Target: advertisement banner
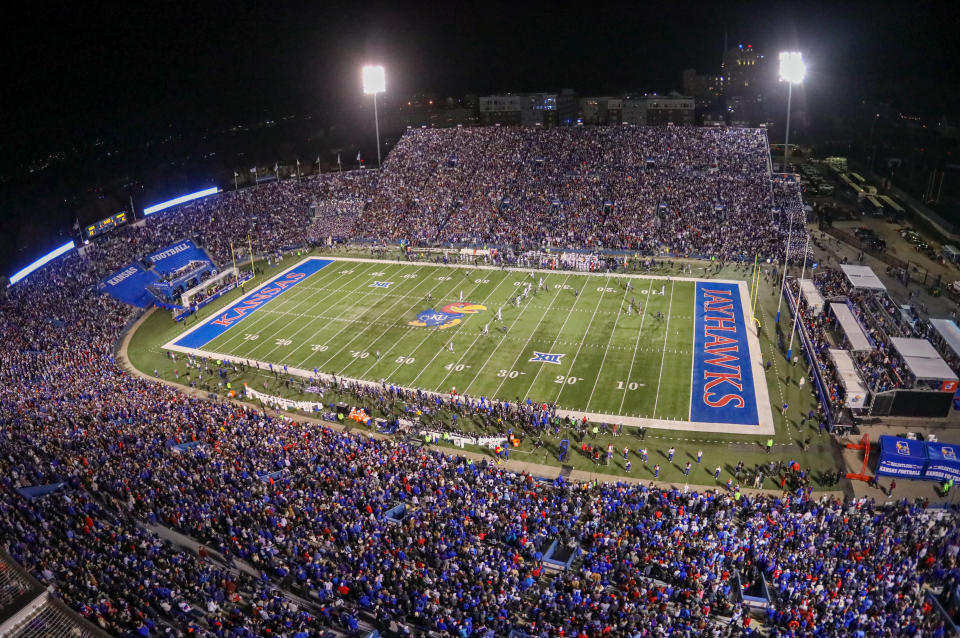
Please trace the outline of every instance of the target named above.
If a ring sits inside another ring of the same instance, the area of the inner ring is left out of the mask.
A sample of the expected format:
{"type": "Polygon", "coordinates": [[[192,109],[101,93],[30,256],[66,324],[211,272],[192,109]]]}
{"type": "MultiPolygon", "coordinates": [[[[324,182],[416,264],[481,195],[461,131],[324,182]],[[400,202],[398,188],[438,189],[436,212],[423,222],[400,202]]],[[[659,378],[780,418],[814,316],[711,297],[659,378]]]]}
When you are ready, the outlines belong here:
{"type": "Polygon", "coordinates": [[[922,442],[888,435],[882,435],[879,440],[880,454],[876,474],[888,476],[912,478],[923,478],[928,460],[926,445],[922,442]]]}

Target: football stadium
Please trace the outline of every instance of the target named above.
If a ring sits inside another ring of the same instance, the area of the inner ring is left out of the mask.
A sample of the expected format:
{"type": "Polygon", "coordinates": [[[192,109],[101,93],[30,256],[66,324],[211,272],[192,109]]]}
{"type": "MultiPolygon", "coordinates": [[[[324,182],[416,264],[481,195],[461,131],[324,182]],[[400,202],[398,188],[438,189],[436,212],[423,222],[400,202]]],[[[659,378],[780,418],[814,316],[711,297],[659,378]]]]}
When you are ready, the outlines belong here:
{"type": "Polygon", "coordinates": [[[797,172],[775,169],[767,130],[748,126],[507,126],[408,127],[375,169],[318,171],[239,186],[238,179],[105,219],[10,277],[0,312],[0,636],[437,637],[949,636],[960,619],[960,526],[951,488],[960,475],[954,402],[960,367],[960,330],[953,321],[901,303],[896,256],[847,245],[815,228],[797,172]]]}

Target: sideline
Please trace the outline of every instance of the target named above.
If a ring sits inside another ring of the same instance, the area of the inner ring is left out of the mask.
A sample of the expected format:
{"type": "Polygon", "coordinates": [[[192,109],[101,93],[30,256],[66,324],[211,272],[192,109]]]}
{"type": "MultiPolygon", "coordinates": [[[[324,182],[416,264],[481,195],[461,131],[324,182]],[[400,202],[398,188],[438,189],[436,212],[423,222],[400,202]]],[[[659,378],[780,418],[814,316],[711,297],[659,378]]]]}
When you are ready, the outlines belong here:
{"type": "MultiPolygon", "coordinates": [[[[395,437],[368,430],[360,427],[355,428],[335,422],[297,414],[293,415],[249,402],[216,395],[217,399],[209,399],[210,392],[190,388],[174,382],[150,376],[133,366],[128,357],[128,347],[134,333],[156,310],[155,306],[141,315],[127,330],[123,335],[118,353],[117,364],[127,372],[154,383],[161,383],[186,395],[208,401],[226,403],[247,409],[252,409],[269,416],[319,425],[341,432],[360,433],[375,439],[399,443],[395,437]]],[[[638,476],[627,476],[573,469],[564,479],[588,483],[596,481],[609,484],[623,483],[642,484],[660,489],[676,489],[700,492],[715,491],[722,494],[726,491],[720,483],[713,485],[659,481],[638,476]]],[[[554,479],[566,472],[563,466],[515,460],[503,461],[502,469],[516,473],[526,473],[538,478],[554,479]]],[[[493,457],[487,454],[440,445],[426,446],[429,450],[476,461],[483,460],[493,463],[493,457]]],[[[755,489],[741,486],[741,492],[748,495],[764,495],[778,497],[784,493],[778,489],[755,489]]],[[[824,496],[842,499],[846,498],[842,490],[814,491],[813,497],[818,499],[824,496]]],[[[715,424],[726,428],[728,424],[715,424]]]]}

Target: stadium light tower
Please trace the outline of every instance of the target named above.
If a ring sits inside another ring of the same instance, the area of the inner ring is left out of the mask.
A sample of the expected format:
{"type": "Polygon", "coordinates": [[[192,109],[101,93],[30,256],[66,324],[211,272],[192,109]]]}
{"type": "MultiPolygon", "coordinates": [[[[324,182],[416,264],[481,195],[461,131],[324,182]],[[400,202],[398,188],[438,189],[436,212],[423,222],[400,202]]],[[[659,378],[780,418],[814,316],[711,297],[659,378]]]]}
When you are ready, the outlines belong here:
{"type": "Polygon", "coordinates": [[[373,98],[375,115],[375,128],[376,132],[378,169],[380,168],[381,158],[377,105],[377,94],[385,91],[385,74],[384,67],[380,65],[368,65],[363,67],[362,74],[363,91],[365,95],[373,94],[373,98]]]}
{"type": "Polygon", "coordinates": [[[788,97],[786,121],[786,130],[784,154],[783,168],[783,172],[786,173],[789,159],[789,132],[792,90],[792,85],[801,83],[805,77],[806,67],[803,61],[801,52],[781,52],[779,55],[780,66],[779,67],[779,80],[788,82],[788,97]]]}

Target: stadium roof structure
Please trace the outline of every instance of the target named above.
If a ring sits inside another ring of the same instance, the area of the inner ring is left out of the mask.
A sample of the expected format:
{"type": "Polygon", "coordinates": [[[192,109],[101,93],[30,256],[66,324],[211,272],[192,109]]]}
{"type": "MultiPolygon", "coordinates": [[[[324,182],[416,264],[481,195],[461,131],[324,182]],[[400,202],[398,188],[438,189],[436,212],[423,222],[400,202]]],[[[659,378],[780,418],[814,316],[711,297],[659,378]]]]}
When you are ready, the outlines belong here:
{"type": "Polygon", "coordinates": [[[830,306],[851,346],[851,350],[856,351],[870,351],[875,348],[867,336],[859,322],[845,303],[833,302],[830,306]]]}
{"type": "Polygon", "coordinates": [[[811,279],[800,279],[799,282],[800,289],[808,305],[813,311],[815,315],[819,315],[822,311],[824,306],[824,300],[811,279]]]}
{"type": "Polygon", "coordinates": [[[960,356],[960,328],[953,320],[945,319],[929,319],[930,323],[957,356],[960,356]]]}
{"type": "Polygon", "coordinates": [[[109,638],[108,634],[72,610],[6,554],[0,549],[0,636],[12,638],[60,638],[67,636],[74,638],[109,638]]]}
{"type": "Polygon", "coordinates": [[[880,280],[871,268],[867,266],[845,265],[841,265],[840,267],[853,287],[857,289],[878,290],[886,290],[886,286],[880,280]]]}
{"type": "Polygon", "coordinates": [[[836,367],[839,378],[846,391],[844,406],[854,408],[863,408],[868,394],[857,372],[856,367],[849,351],[845,350],[830,349],[829,354],[836,367]]]}
{"type": "Polygon", "coordinates": [[[894,338],[890,339],[891,343],[904,360],[907,366],[918,380],[929,381],[959,380],[957,376],[936,351],[933,345],[925,339],[913,338],[894,338]]]}

